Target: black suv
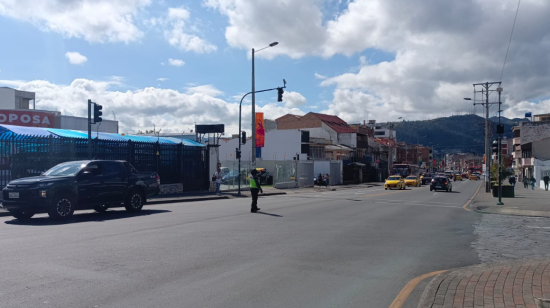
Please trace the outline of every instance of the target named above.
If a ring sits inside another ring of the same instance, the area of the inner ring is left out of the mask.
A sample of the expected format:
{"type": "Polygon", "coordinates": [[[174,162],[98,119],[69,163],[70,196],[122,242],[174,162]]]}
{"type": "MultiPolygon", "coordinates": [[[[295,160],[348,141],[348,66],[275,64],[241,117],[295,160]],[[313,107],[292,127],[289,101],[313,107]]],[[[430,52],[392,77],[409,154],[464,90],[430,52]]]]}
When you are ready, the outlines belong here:
{"type": "Polygon", "coordinates": [[[18,219],[27,219],[38,213],[48,213],[51,218],[66,218],[71,216],[75,210],[94,209],[100,213],[111,207],[118,207],[124,205],[128,211],[140,211],[148,196],[159,193],[160,187],[160,179],[156,172],[137,172],[131,164],[125,161],[114,161],[98,160],[96,161],[76,161],[59,164],[37,177],[23,178],[11,181],[3,190],[3,199],[2,206],[18,219]]]}
{"type": "Polygon", "coordinates": [[[431,180],[430,187],[430,191],[444,190],[448,192],[451,191],[452,193],[452,181],[448,178],[445,176],[436,176],[431,180]]]}
{"type": "Polygon", "coordinates": [[[430,173],[425,173],[423,176],[422,181],[422,185],[425,185],[430,183],[432,179],[433,175],[430,173]]]}

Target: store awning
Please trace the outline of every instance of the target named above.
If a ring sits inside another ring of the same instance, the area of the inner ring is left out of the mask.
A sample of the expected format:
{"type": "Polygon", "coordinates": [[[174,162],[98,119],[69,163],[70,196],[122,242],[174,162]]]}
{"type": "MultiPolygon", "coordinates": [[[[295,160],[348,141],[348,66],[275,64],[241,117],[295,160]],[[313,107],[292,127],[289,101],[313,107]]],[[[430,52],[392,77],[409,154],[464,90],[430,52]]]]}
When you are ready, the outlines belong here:
{"type": "MultiPolygon", "coordinates": [[[[0,139],[12,138],[12,136],[29,137],[50,137],[57,138],[61,137],[68,138],[88,139],[88,135],[87,132],[74,130],[64,129],[49,128],[29,127],[9,125],[0,125],[0,139]]],[[[157,142],[165,144],[179,144],[181,143],[186,146],[199,146],[203,147],[204,145],[194,141],[186,139],[181,139],[170,137],[161,137],[134,135],[124,135],[112,133],[98,132],[92,132],[92,138],[101,140],[124,141],[130,140],[136,142],[156,143],[157,142]]]]}
{"type": "Polygon", "coordinates": [[[3,139],[9,138],[15,135],[16,136],[42,137],[58,137],[55,135],[48,131],[44,128],[32,127],[19,126],[11,125],[0,125],[0,138],[3,139]]]}

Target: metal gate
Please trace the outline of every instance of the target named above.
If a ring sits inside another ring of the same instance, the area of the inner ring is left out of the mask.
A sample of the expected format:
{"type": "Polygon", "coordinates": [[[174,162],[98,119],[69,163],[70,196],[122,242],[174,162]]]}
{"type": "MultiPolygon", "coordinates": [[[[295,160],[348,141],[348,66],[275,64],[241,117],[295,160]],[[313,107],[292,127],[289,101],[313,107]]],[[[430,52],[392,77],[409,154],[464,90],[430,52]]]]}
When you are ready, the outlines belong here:
{"type": "Polygon", "coordinates": [[[330,184],[333,185],[341,185],[342,183],[342,161],[331,161],[330,164],[330,184]]]}
{"type": "Polygon", "coordinates": [[[285,161],[283,162],[279,162],[275,164],[274,177],[273,187],[277,188],[295,188],[297,185],[297,165],[295,161],[285,161]]]}
{"type": "Polygon", "coordinates": [[[314,174],[314,162],[312,161],[300,161],[298,164],[298,186],[301,187],[309,187],[313,186],[314,182],[315,175],[314,174]]]}

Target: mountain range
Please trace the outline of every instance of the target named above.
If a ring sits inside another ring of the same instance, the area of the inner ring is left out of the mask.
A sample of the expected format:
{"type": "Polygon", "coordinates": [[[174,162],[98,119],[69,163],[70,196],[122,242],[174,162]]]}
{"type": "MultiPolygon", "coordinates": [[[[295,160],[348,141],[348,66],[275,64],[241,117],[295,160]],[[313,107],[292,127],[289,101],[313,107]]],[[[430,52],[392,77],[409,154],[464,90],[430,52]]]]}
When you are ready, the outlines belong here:
{"type": "MultiPolygon", "coordinates": [[[[393,122],[398,142],[405,142],[409,144],[420,144],[425,146],[434,147],[434,151],[438,154],[453,153],[474,153],[481,156],[484,152],[485,145],[484,141],[485,135],[485,118],[474,114],[460,115],[438,118],[431,120],[407,121],[393,122]]],[[[528,120],[519,118],[511,119],[501,117],[501,122],[504,126],[504,136],[508,138],[512,138],[512,133],[511,128],[520,122],[528,120]]],[[[496,139],[496,126],[498,123],[498,117],[492,117],[489,122],[493,132],[491,139],[496,139]]]]}

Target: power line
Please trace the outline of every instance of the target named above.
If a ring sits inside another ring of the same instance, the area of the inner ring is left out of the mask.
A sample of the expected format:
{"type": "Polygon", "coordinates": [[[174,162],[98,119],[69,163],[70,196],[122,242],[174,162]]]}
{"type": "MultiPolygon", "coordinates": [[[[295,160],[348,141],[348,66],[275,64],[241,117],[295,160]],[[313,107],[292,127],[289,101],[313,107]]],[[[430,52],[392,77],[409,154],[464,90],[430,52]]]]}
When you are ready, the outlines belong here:
{"type": "Polygon", "coordinates": [[[521,0],[518,0],[518,5],[517,7],[515,16],[512,29],[511,32],[509,42],[506,53],[503,65],[501,72],[500,79],[498,80],[502,81],[503,72],[504,70],[507,59],[508,54],[512,38],[514,30],[517,17],[521,0]]]}

